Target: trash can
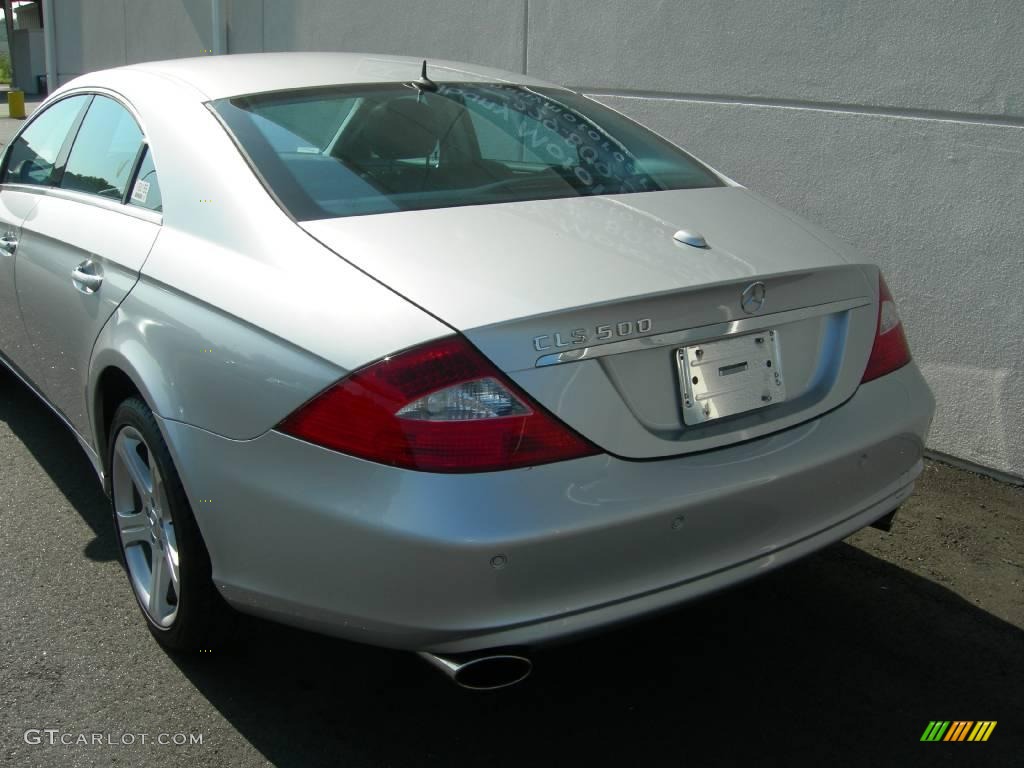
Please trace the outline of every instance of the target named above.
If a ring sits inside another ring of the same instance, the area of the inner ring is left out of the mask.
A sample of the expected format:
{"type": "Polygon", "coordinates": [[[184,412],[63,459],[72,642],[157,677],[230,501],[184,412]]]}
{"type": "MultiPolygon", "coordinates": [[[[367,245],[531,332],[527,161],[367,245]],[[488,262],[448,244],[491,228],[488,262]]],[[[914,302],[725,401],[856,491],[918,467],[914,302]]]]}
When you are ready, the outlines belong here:
{"type": "Polygon", "coordinates": [[[8,91],[7,98],[9,110],[9,117],[17,119],[25,119],[26,115],[25,106],[24,92],[18,89],[13,88],[8,91]]]}
{"type": "Polygon", "coordinates": [[[47,74],[41,74],[36,76],[37,84],[37,92],[40,96],[44,96],[48,94],[47,79],[47,74]]]}

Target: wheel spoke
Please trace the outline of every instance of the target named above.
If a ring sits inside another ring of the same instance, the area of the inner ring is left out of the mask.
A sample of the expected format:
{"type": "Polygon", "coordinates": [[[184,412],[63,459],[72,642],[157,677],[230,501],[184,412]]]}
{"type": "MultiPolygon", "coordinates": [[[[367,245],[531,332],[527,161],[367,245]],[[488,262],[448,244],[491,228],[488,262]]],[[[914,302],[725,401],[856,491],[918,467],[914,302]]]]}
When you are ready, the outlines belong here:
{"type": "Polygon", "coordinates": [[[178,553],[175,547],[172,546],[169,541],[165,541],[164,553],[166,560],[166,564],[170,579],[170,583],[173,585],[176,595],[179,587],[179,572],[178,553]]]}
{"type": "Polygon", "coordinates": [[[149,468],[135,450],[136,443],[126,438],[118,439],[117,452],[125,467],[132,482],[144,503],[152,497],[153,491],[152,475],[149,468]]]}
{"type": "Polygon", "coordinates": [[[170,571],[164,551],[159,546],[154,546],[152,555],[151,576],[149,587],[149,602],[148,606],[151,616],[161,622],[169,612],[169,605],[167,599],[167,593],[170,580],[170,571]]]}
{"type": "Polygon", "coordinates": [[[149,541],[151,528],[147,516],[140,511],[128,514],[117,513],[118,524],[122,543],[124,548],[145,541],[149,541]]]}
{"type": "Polygon", "coordinates": [[[150,469],[150,473],[152,489],[152,503],[160,518],[170,520],[169,513],[165,510],[164,497],[164,485],[162,477],[158,469],[155,464],[151,464],[150,469]]]}

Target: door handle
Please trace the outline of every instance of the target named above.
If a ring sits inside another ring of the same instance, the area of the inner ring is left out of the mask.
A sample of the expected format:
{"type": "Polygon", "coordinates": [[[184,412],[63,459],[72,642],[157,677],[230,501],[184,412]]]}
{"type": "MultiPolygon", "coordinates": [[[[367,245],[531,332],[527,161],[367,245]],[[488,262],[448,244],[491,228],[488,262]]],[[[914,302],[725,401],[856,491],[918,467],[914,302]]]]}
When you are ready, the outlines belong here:
{"type": "Polygon", "coordinates": [[[0,235],[0,249],[1,249],[9,254],[13,255],[17,248],[18,244],[18,240],[15,232],[9,230],[0,235]]]}
{"type": "Polygon", "coordinates": [[[72,281],[75,288],[83,293],[91,294],[98,290],[103,281],[103,277],[99,270],[99,266],[90,259],[79,264],[71,273],[72,281]]]}

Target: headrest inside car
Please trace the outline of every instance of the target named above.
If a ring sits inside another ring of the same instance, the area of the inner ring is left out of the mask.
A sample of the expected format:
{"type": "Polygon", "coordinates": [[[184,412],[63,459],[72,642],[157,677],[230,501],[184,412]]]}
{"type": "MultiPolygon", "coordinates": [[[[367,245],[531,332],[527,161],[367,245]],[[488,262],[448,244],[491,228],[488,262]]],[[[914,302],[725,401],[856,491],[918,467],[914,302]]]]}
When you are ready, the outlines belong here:
{"type": "Polygon", "coordinates": [[[436,116],[430,107],[411,98],[388,101],[377,106],[368,114],[361,133],[362,143],[378,157],[384,159],[402,159],[427,157],[433,152],[438,141],[436,116]]]}

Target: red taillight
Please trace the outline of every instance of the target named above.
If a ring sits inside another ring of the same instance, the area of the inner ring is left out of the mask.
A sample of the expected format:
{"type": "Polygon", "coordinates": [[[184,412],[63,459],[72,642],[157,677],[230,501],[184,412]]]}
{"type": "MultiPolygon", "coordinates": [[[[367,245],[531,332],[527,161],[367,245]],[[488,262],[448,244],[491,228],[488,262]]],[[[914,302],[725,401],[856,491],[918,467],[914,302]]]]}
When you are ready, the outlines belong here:
{"type": "Polygon", "coordinates": [[[862,384],[901,368],[911,361],[911,354],[898,311],[894,300],[884,279],[880,273],[879,278],[879,306],[875,339],[866,369],[862,378],[862,384]]]}
{"type": "Polygon", "coordinates": [[[533,465],[598,454],[598,449],[543,410],[462,337],[452,336],[416,347],[365,367],[344,378],[290,415],[277,428],[285,433],[328,448],[384,464],[432,472],[484,472],[533,465]]]}

